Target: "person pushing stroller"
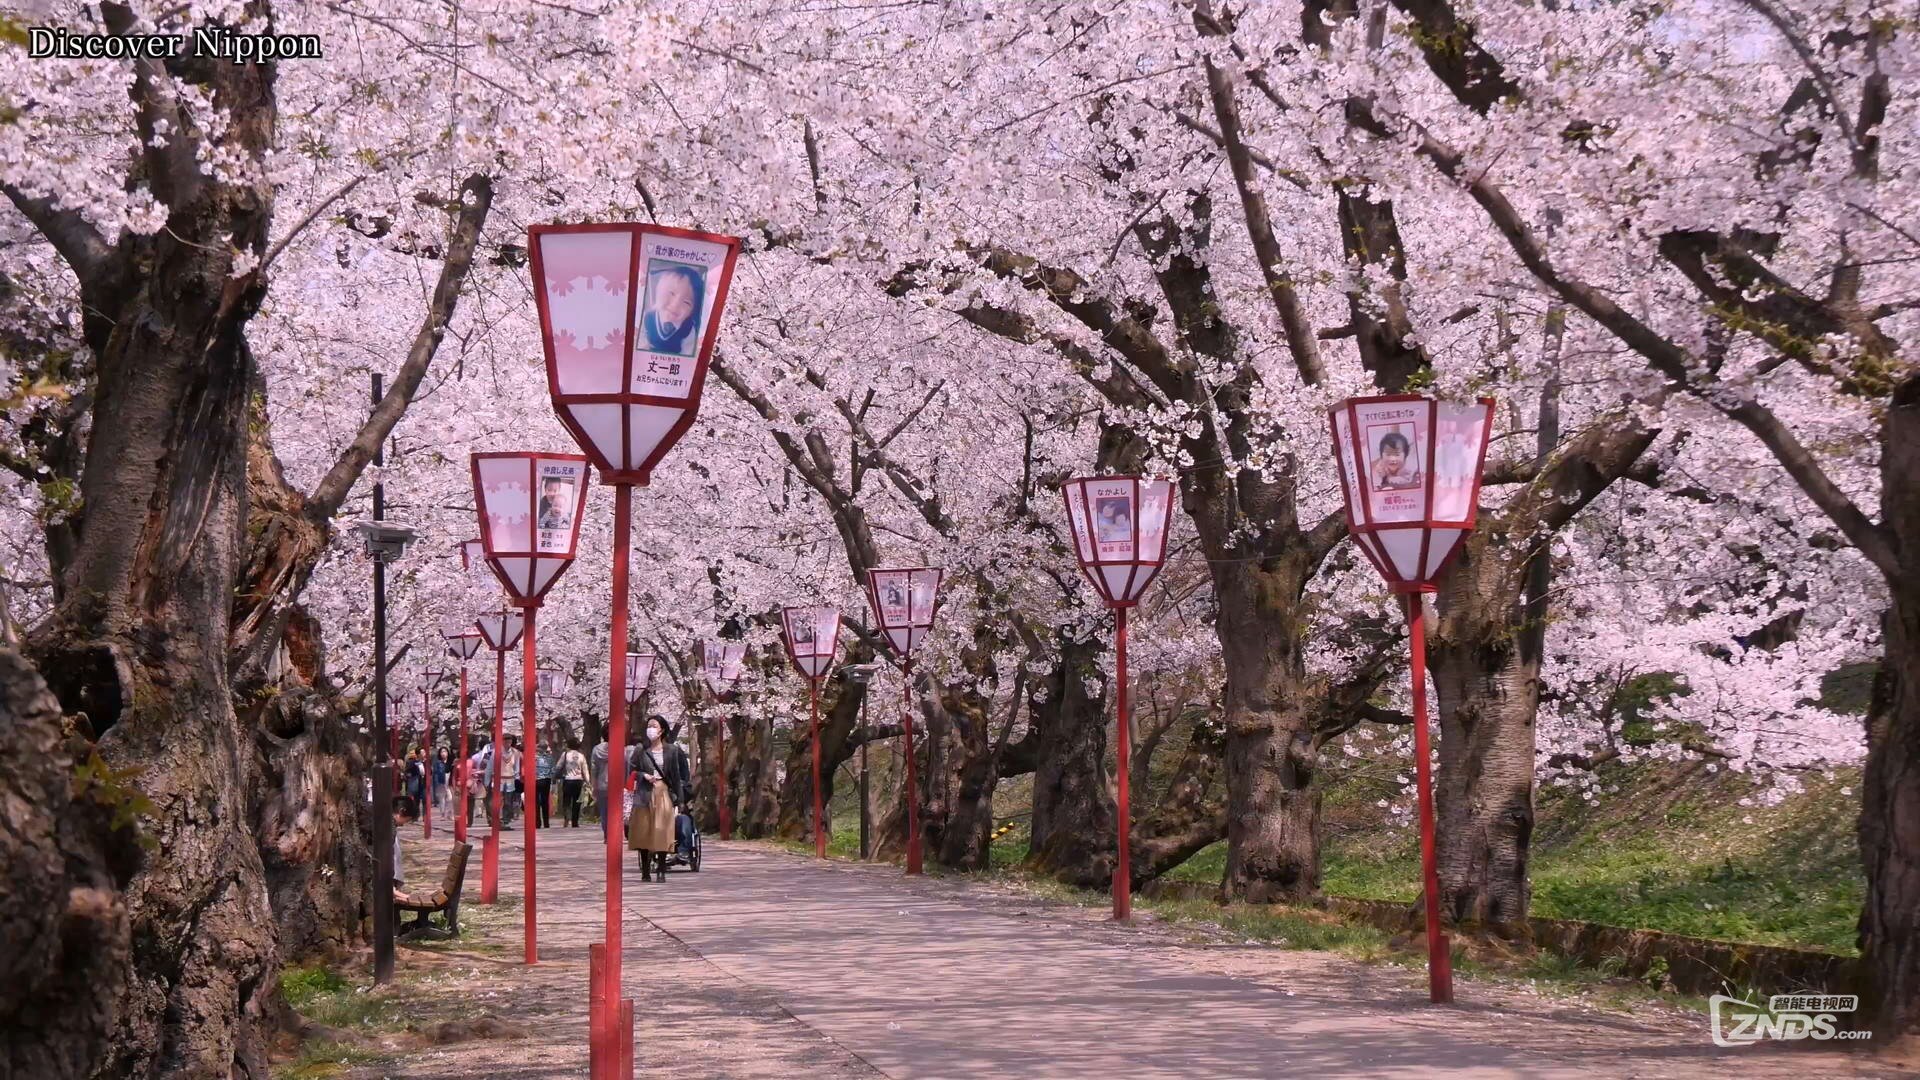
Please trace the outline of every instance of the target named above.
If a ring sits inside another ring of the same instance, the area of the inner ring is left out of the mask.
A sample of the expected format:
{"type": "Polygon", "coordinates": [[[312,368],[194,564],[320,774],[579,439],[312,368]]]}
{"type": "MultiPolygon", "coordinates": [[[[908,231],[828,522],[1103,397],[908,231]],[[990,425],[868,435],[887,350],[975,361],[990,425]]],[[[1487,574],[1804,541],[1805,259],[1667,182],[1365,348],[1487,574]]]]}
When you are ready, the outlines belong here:
{"type": "Polygon", "coordinates": [[[675,732],[659,714],[648,716],[643,743],[633,749],[631,763],[635,799],[627,821],[627,845],[638,852],[643,881],[651,881],[656,868],[661,882],[666,880],[667,862],[675,847],[678,810],[690,802],[691,776],[686,752],[673,739],[675,732]]]}

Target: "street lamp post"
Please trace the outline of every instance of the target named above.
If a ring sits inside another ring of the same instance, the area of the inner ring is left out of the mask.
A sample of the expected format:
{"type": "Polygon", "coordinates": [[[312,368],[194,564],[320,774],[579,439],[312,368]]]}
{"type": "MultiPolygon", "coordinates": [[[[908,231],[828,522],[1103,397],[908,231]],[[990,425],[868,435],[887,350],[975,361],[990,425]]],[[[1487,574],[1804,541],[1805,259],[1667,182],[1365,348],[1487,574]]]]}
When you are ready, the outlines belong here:
{"type": "MultiPolygon", "coordinates": [[[[587,492],[587,458],[579,454],[509,452],[472,454],[471,461],[475,499],[487,561],[525,620],[525,636],[522,646],[522,791],[530,794],[537,788],[536,761],[532,746],[537,727],[536,616],[544,597],[574,560],[587,492]]],[[[537,964],[536,830],[531,819],[523,827],[523,847],[525,964],[537,964]]]]}
{"type": "Polygon", "coordinates": [[[497,894],[499,848],[502,818],[501,794],[502,750],[504,741],[505,673],[505,653],[521,642],[525,627],[524,613],[516,608],[481,614],[474,622],[485,642],[496,654],[496,679],[494,691],[494,709],[486,801],[490,827],[483,849],[481,904],[494,904],[497,894]]]}
{"type": "Polygon", "coordinates": [[[867,695],[863,690],[870,682],[877,669],[877,663],[843,665],[842,674],[850,681],[863,687],[859,713],[859,724],[861,733],[860,754],[860,857],[864,862],[871,856],[870,833],[870,800],[868,751],[871,743],[866,717],[867,695]]]}
{"type": "Polygon", "coordinates": [[[1163,565],[1173,490],[1171,482],[1128,476],[1069,479],[1063,486],[1076,556],[1082,571],[1116,617],[1116,649],[1117,849],[1112,888],[1114,919],[1128,921],[1131,909],[1130,851],[1130,761],[1131,741],[1127,660],[1128,610],[1136,604],[1163,565]]]}
{"type": "MultiPolygon", "coordinates": [[[[625,711],[624,658],[627,648],[632,488],[641,486],[695,420],[740,244],[738,238],[637,223],[531,225],[528,248],[550,393],[557,415],[614,491],[614,508],[608,744],[608,792],[624,791],[625,711]]],[[[606,892],[605,934],[590,1034],[591,1080],[615,1080],[631,1071],[631,1029],[620,1030],[617,1019],[630,1008],[622,999],[622,835],[609,828],[605,856],[606,892]]]]}
{"type": "Polygon", "coordinates": [[[825,858],[827,842],[824,820],[821,753],[818,710],[819,682],[830,670],[837,646],[840,618],[837,608],[825,606],[783,608],[782,615],[784,637],[792,664],[808,681],[810,696],[810,741],[813,772],[813,809],[816,858],[825,858]]]}
{"type": "Polygon", "coordinates": [[[1329,411],[1350,537],[1402,601],[1410,632],[1416,790],[1420,821],[1425,927],[1429,950],[1430,1001],[1436,1004],[1452,1002],[1450,953],[1441,922],[1425,679],[1424,595],[1437,593],[1437,582],[1459,552],[1474,523],[1494,404],[1490,397],[1466,402],[1443,402],[1420,395],[1391,395],[1346,400],[1329,411]]]}
{"type": "MultiPolygon", "coordinates": [[[[703,640],[698,644],[700,667],[706,686],[716,702],[723,701],[742,673],[746,648],[745,642],[703,640]]],[[[727,842],[731,837],[731,813],[726,786],[727,776],[725,749],[727,720],[724,713],[715,726],[716,744],[715,788],[720,839],[727,842]]]]}
{"type": "MultiPolygon", "coordinates": [[[[356,523],[373,563],[375,654],[374,658],[375,762],[371,776],[374,847],[374,949],[375,983],[390,980],[394,966],[394,911],[391,902],[394,835],[391,808],[395,770],[389,756],[386,708],[386,564],[401,555],[414,537],[411,528],[385,521],[384,485],[378,482],[373,485],[373,520],[356,523]]],[[[376,373],[371,376],[372,403],[377,408],[383,396],[382,376],[376,373]]],[[[376,444],[372,461],[377,465],[384,464],[382,444],[376,444]]]]}
{"type": "Polygon", "coordinates": [[[911,655],[932,628],[936,613],[938,593],[944,572],[941,568],[913,567],[868,570],[868,597],[878,626],[889,645],[901,659],[903,678],[903,730],[905,739],[908,828],[905,872],[910,875],[922,873],[922,847],[913,740],[911,655]]]}
{"type": "Polygon", "coordinates": [[[486,642],[474,623],[446,617],[442,622],[442,632],[450,658],[460,661],[459,690],[459,730],[458,755],[452,772],[455,842],[464,843],[467,838],[468,822],[467,818],[469,709],[468,663],[486,642]]]}

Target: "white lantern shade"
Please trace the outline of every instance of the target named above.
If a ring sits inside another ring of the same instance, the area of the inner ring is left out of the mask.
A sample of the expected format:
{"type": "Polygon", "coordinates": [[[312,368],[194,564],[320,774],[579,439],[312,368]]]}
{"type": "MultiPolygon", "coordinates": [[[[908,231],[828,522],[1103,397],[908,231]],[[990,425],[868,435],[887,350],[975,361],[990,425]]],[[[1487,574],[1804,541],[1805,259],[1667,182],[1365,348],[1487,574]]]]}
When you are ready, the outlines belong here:
{"type": "Polygon", "coordinates": [[[429,693],[438,688],[447,680],[448,672],[443,669],[430,668],[419,671],[419,686],[422,691],[429,693]]]}
{"type": "Polygon", "coordinates": [[[1349,530],[1356,544],[1396,592],[1430,591],[1457,555],[1463,538],[1473,528],[1485,455],[1490,436],[1494,400],[1486,398],[1468,402],[1442,402],[1417,394],[1348,399],[1329,411],[1349,530]]]}
{"type": "Polygon", "coordinates": [[[932,629],[944,572],[941,568],[917,567],[913,568],[871,569],[868,573],[868,597],[878,626],[895,653],[904,659],[910,656],[932,629]]]}
{"type": "Polygon", "coordinates": [[[656,655],[652,653],[626,653],[625,658],[625,699],[628,704],[636,702],[646,692],[655,663],[656,655]]]}
{"type": "Polygon", "coordinates": [[[798,671],[811,681],[825,677],[831,667],[837,647],[840,618],[837,608],[825,606],[783,608],[782,614],[784,637],[791,660],[798,671]]]}
{"type": "Polygon", "coordinates": [[[571,690],[574,681],[571,675],[558,668],[544,667],[536,669],[536,688],[542,696],[563,696],[571,690]]]}
{"type": "Polygon", "coordinates": [[[557,415],[610,483],[646,484],[654,468],[690,426],[697,412],[741,241],[733,237],[637,223],[530,226],[530,262],[551,394],[557,415]]]}
{"type": "Polygon", "coordinates": [[[460,660],[463,664],[477,654],[484,642],[480,632],[473,622],[452,617],[442,618],[442,636],[446,644],[449,657],[460,660]]]}
{"type": "Polygon", "coordinates": [[[516,609],[508,609],[482,614],[474,622],[488,646],[496,651],[504,651],[515,647],[519,642],[524,631],[525,623],[524,613],[516,609]]]}
{"type": "Polygon", "coordinates": [[[710,691],[717,696],[728,693],[742,674],[746,649],[745,642],[723,641],[703,641],[699,643],[700,665],[703,678],[710,691]]]}
{"type": "Polygon", "coordinates": [[[1164,563],[1173,494],[1172,482],[1129,476],[1068,479],[1063,487],[1076,558],[1089,581],[1110,608],[1135,606],[1164,563]]]}
{"type": "Polygon", "coordinates": [[[575,555],[587,491],[587,460],[583,455],[538,453],[473,453],[472,468],[476,504],[487,561],[515,604],[536,607],[575,555]]]}

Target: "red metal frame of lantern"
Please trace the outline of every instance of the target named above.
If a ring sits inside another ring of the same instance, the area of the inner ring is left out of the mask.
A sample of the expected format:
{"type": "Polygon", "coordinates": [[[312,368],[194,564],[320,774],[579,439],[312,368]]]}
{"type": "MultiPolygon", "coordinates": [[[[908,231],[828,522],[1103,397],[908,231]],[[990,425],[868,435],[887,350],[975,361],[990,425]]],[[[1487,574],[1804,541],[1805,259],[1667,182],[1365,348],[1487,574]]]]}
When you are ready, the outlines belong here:
{"type": "Polygon", "coordinates": [[[826,850],[822,785],[822,759],[819,738],[818,698],[820,681],[830,670],[837,650],[840,622],[839,609],[829,606],[785,607],[782,611],[783,636],[792,665],[808,682],[810,697],[810,739],[813,770],[813,802],[816,857],[825,859],[826,850]]]}
{"type": "MultiPolygon", "coordinates": [[[[561,698],[570,692],[574,684],[572,675],[559,668],[551,667],[541,667],[536,670],[536,685],[540,698],[561,698]]],[[[555,738],[555,728],[550,709],[543,729],[550,746],[555,738]]]]}
{"type": "Polygon", "coordinates": [[[1117,856],[1112,883],[1114,919],[1124,921],[1131,917],[1130,855],[1130,718],[1127,661],[1128,610],[1136,604],[1164,565],[1174,490],[1172,482],[1131,476],[1072,478],[1062,486],[1077,560],[1084,574],[1116,617],[1117,856]]]}
{"type": "MultiPolygon", "coordinates": [[[[496,679],[494,691],[492,736],[489,746],[496,762],[504,745],[505,679],[505,653],[521,642],[526,624],[525,612],[520,609],[503,609],[478,616],[474,623],[488,647],[496,653],[496,679]]],[[[482,904],[494,904],[497,893],[501,812],[501,769],[496,767],[489,769],[486,803],[490,824],[489,834],[483,846],[482,904]]]]}
{"type": "Polygon", "coordinates": [[[919,801],[915,771],[912,707],[912,654],[932,628],[936,616],[939,590],[945,571],[939,567],[869,569],[867,585],[868,598],[878,627],[889,645],[900,658],[903,674],[903,732],[905,748],[908,825],[905,873],[912,875],[922,873],[922,847],[919,820],[919,801]]]}
{"type": "Polygon", "coordinates": [[[646,693],[650,683],[650,677],[655,665],[656,655],[652,653],[629,653],[624,656],[624,695],[626,703],[630,705],[640,700],[646,693]]]}
{"type": "Polygon", "coordinates": [[[468,790],[467,760],[469,753],[469,700],[468,663],[485,644],[485,639],[473,622],[446,617],[442,622],[442,633],[450,657],[460,662],[458,710],[459,714],[458,751],[450,779],[455,807],[454,825],[456,842],[465,843],[468,826],[466,794],[468,790]]]}
{"type": "MultiPolygon", "coordinates": [[[[557,416],[615,490],[609,705],[609,790],[623,790],[625,735],[623,700],[632,487],[647,484],[654,469],[695,421],[741,243],[739,238],[641,223],[591,223],[529,226],[528,252],[550,391],[557,416]]],[[[609,830],[605,856],[606,920],[590,1038],[592,1080],[613,1080],[631,1070],[631,1031],[615,1022],[623,1006],[621,979],[622,839],[609,830]]]]}
{"type": "MultiPolygon", "coordinates": [[[[702,679],[716,702],[725,698],[742,673],[746,649],[745,642],[726,641],[710,642],[702,640],[696,646],[702,679]]],[[[732,820],[726,785],[726,719],[723,715],[716,725],[716,767],[715,786],[721,841],[730,840],[732,820]]]]}
{"type": "MultiPolygon", "coordinates": [[[[509,452],[470,455],[475,499],[487,561],[516,606],[525,613],[522,683],[522,790],[528,794],[537,790],[534,738],[537,731],[536,650],[536,614],[542,600],[575,558],[587,492],[587,456],[563,453],[509,452]]],[[[523,828],[525,964],[537,964],[537,881],[536,828],[523,828]]]]}
{"type": "Polygon", "coordinates": [[[432,839],[433,767],[435,753],[431,693],[445,682],[448,676],[444,669],[428,668],[420,671],[420,691],[422,700],[423,738],[425,761],[427,798],[422,803],[421,812],[424,839],[432,839]]]}
{"type": "Polygon", "coordinates": [[[1416,394],[1349,399],[1330,409],[1330,425],[1351,538],[1403,602],[1410,633],[1416,769],[1431,1002],[1438,1004],[1452,1001],[1450,950],[1441,926],[1425,677],[1425,630],[1421,594],[1437,592],[1437,582],[1457,556],[1476,520],[1479,489],[1495,403],[1490,397],[1468,402],[1442,402],[1416,394]]]}

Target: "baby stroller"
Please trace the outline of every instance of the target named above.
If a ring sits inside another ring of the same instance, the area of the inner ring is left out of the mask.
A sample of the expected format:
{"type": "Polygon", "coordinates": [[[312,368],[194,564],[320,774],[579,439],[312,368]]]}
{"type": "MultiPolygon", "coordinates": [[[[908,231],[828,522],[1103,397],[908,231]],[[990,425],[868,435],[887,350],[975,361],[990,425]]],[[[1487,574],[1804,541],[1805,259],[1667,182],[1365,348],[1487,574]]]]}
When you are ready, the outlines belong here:
{"type": "Polygon", "coordinates": [[[701,837],[691,816],[683,811],[676,814],[675,829],[675,850],[668,860],[667,866],[686,866],[693,872],[699,872],[701,863],[701,837]]]}

